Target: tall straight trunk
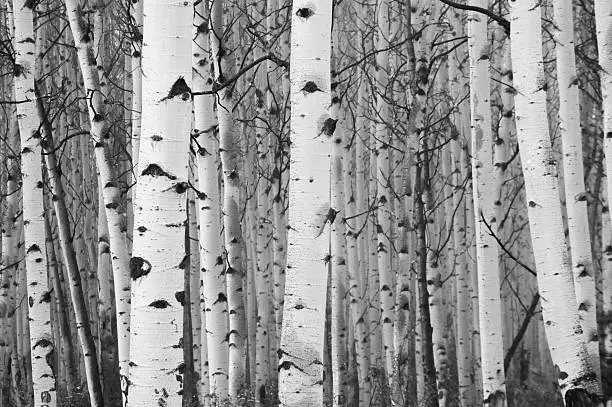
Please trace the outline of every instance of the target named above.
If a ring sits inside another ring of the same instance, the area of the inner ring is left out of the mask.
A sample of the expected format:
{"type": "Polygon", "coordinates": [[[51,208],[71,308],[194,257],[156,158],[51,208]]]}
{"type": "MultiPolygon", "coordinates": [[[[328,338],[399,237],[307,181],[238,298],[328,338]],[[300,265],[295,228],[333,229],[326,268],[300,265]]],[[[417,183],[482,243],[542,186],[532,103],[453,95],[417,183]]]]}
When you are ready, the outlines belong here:
{"type": "MultiPolygon", "coordinates": [[[[604,0],[594,0],[595,19],[597,31],[597,43],[600,71],[599,71],[601,87],[603,116],[604,146],[607,181],[607,193],[606,198],[608,203],[606,212],[601,215],[609,218],[602,222],[609,227],[612,214],[610,207],[612,192],[612,168],[612,3],[604,0]]],[[[604,353],[606,357],[602,360],[609,360],[612,354],[612,241],[602,239],[602,243],[605,249],[604,254],[606,260],[604,264],[605,275],[604,280],[604,305],[603,310],[605,315],[606,325],[604,329],[604,353]]],[[[612,405],[612,385],[608,384],[608,389],[604,388],[605,395],[610,398],[607,405],[612,405]]]]}
{"type": "Polygon", "coordinates": [[[37,110],[43,133],[43,137],[41,141],[54,209],[56,217],[64,265],[68,273],[71,298],[75,317],[77,334],[85,364],[85,370],[90,400],[92,407],[103,406],[103,397],[101,385],[99,378],[99,371],[95,344],[91,333],[86,306],[76,254],[72,242],[72,232],[70,226],[68,213],[64,199],[65,195],[60,177],[60,171],[55,154],[55,148],[52,135],[52,129],[41,101],[37,97],[37,110]]]}
{"type": "Polygon", "coordinates": [[[391,255],[393,244],[390,240],[392,215],[391,208],[391,202],[393,195],[390,159],[391,139],[388,123],[390,119],[389,95],[387,91],[388,83],[389,55],[388,51],[384,51],[389,45],[389,5],[387,0],[380,0],[378,4],[378,35],[376,61],[377,68],[376,77],[377,96],[376,101],[376,132],[375,137],[377,141],[376,150],[376,178],[378,185],[377,204],[377,245],[379,280],[379,298],[381,313],[381,320],[382,341],[386,374],[391,389],[395,378],[395,354],[393,338],[393,331],[395,320],[395,294],[391,263],[391,255]]]}
{"type": "MultiPolygon", "coordinates": [[[[440,255],[436,249],[435,243],[441,241],[442,225],[441,219],[437,215],[432,201],[434,193],[432,189],[433,180],[430,174],[429,163],[424,163],[424,182],[423,201],[426,217],[428,228],[426,235],[427,252],[426,257],[426,279],[431,328],[431,344],[426,337],[425,346],[432,347],[433,358],[435,369],[436,385],[439,407],[446,407],[448,396],[447,383],[448,369],[445,333],[446,318],[443,300],[443,280],[440,255]]],[[[430,145],[426,140],[423,144],[423,150],[428,150],[430,145]]]]}
{"type": "MultiPolygon", "coordinates": [[[[372,345],[380,338],[378,329],[371,329],[370,316],[374,316],[377,310],[370,307],[370,300],[368,296],[368,280],[371,275],[370,270],[370,219],[368,182],[370,178],[369,163],[370,123],[367,117],[369,107],[368,88],[366,80],[365,64],[361,66],[357,106],[357,115],[355,119],[355,191],[356,211],[359,216],[346,224],[350,228],[355,221],[358,257],[358,265],[348,265],[354,269],[349,269],[349,293],[355,295],[359,301],[354,305],[351,298],[351,308],[355,305],[360,307],[355,311],[361,316],[353,319],[353,324],[362,324],[362,328],[366,337],[362,342],[363,350],[363,358],[367,365],[359,368],[365,373],[360,375],[360,381],[365,388],[359,392],[360,403],[370,403],[373,383],[370,373],[373,361],[370,357],[372,345]],[[357,289],[354,293],[352,278],[359,284],[357,289]]],[[[367,29],[365,19],[358,19],[361,38],[366,38],[367,29]]],[[[358,11],[366,15],[368,8],[367,3],[359,6],[358,11]]]]}
{"type": "Polygon", "coordinates": [[[59,389],[65,389],[68,394],[72,392],[76,383],[73,349],[71,340],[72,335],[68,318],[68,310],[59,272],[59,267],[54,246],[54,239],[49,219],[52,215],[51,207],[46,208],[47,213],[45,217],[45,242],[49,271],[49,278],[52,288],[54,300],[53,308],[56,312],[53,323],[58,325],[59,340],[61,353],[57,354],[59,364],[57,372],[63,375],[58,375],[59,389]]]}
{"type": "MultiPolygon", "coordinates": [[[[275,336],[271,334],[275,326],[275,316],[273,312],[273,271],[271,243],[270,203],[270,166],[269,157],[272,153],[269,148],[270,130],[275,130],[275,117],[270,115],[268,99],[271,92],[268,84],[270,80],[271,67],[269,59],[259,67],[254,77],[254,90],[256,118],[254,122],[255,139],[256,143],[258,176],[256,195],[252,198],[257,200],[257,249],[255,283],[257,292],[256,367],[256,405],[262,405],[266,402],[262,395],[269,394],[272,368],[275,363],[270,355],[273,350],[271,346],[275,336]]],[[[261,32],[268,34],[262,37],[264,44],[271,38],[270,34],[273,2],[262,0],[254,3],[253,12],[255,19],[266,24],[259,28],[261,32]]],[[[253,54],[254,58],[260,57],[262,52],[260,47],[255,47],[253,54]]]]}
{"type": "Polygon", "coordinates": [[[6,212],[2,227],[2,254],[0,264],[1,273],[0,278],[0,308],[3,312],[3,325],[0,331],[3,339],[0,343],[0,350],[3,354],[2,369],[3,390],[7,395],[9,403],[18,397],[16,376],[19,372],[16,365],[16,337],[15,316],[17,312],[15,298],[15,279],[17,275],[20,261],[19,244],[20,199],[19,180],[19,156],[17,152],[19,148],[19,129],[15,110],[11,106],[9,110],[13,115],[8,124],[8,129],[6,140],[7,148],[5,153],[7,170],[6,185],[6,212]]]}
{"type": "Polygon", "coordinates": [[[23,202],[24,237],[26,255],[27,291],[29,311],[30,339],[32,367],[32,377],[34,392],[34,407],[54,407],[57,403],[55,380],[54,374],[49,362],[54,351],[51,329],[50,300],[47,273],[47,258],[45,252],[45,231],[43,185],[39,123],[36,107],[34,86],[35,60],[35,44],[33,26],[33,12],[31,3],[21,0],[15,0],[13,7],[15,34],[16,67],[14,80],[16,100],[30,100],[16,105],[21,138],[21,167],[23,202]]]}
{"type": "Polygon", "coordinates": [[[183,304],[185,295],[183,278],[176,278],[184,273],[185,261],[186,192],[188,188],[188,154],[191,123],[191,98],[189,85],[191,81],[191,25],[184,22],[193,20],[193,4],[187,0],[179,6],[161,1],[146,2],[144,25],[157,28],[145,32],[143,55],[143,133],[134,216],[134,235],[133,256],[130,262],[130,271],[133,282],[132,296],[130,344],[130,387],[129,406],[150,406],[156,404],[179,407],[182,403],[182,375],[184,371],[182,344],[183,304]]]}
{"type": "MultiPolygon", "coordinates": [[[[132,98],[131,110],[132,114],[131,121],[131,143],[132,147],[131,154],[134,178],[135,182],[138,175],[138,169],[142,122],[142,63],[143,31],[143,0],[131,0],[130,5],[133,19],[132,23],[131,54],[132,98]]],[[[132,187],[132,200],[137,189],[132,187]]]]}
{"type": "MultiPolygon", "coordinates": [[[[202,353],[201,349],[202,343],[202,315],[200,295],[202,281],[201,274],[199,246],[198,222],[197,197],[192,188],[188,192],[188,204],[189,244],[190,282],[189,280],[190,298],[191,334],[193,366],[193,378],[190,384],[193,388],[194,393],[191,400],[184,400],[184,402],[199,402],[202,398],[202,387],[200,386],[202,373],[202,353]]],[[[190,154],[190,159],[189,178],[192,185],[197,185],[197,169],[194,156],[190,154]]]]}
{"type": "MultiPolygon", "coordinates": [[[[374,382],[372,386],[379,385],[377,381],[380,377],[384,377],[384,370],[381,376],[382,362],[382,338],[380,326],[381,320],[381,314],[379,296],[379,278],[378,255],[377,251],[378,245],[377,226],[377,211],[372,209],[376,206],[377,192],[378,187],[376,177],[376,156],[377,152],[376,147],[377,140],[374,136],[375,132],[376,122],[372,120],[368,129],[368,139],[369,159],[366,166],[368,175],[368,206],[369,210],[367,226],[364,230],[366,234],[368,246],[368,256],[367,283],[363,284],[368,288],[364,294],[364,298],[367,305],[368,312],[370,339],[370,363],[371,375],[374,382]]],[[[378,395],[373,395],[374,403],[378,402],[378,395]]]]}
{"type": "Polygon", "coordinates": [[[595,398],[601,394],[594,370],[590,365],[577,309],[566,304],[575,304],[576,298],[573,283],[571,263],[565,241],[555,162],[549,136],[546,109],[545,79],[541,43],[541,13],[539,3],[533,0],[511,3],[511,48],[514,83],[516,88],[515,105],[517,121],[517,132],[525,183],[530,228],[537,273],[539,292],[542,298],[542,309],[546,334],[553,361],[558,368],[560,389],[566,405],[596,406],[595,398]]]}
{"type": "MultiPolygon", "coordinates": [[[[213,109],[214,95],[194,95],[194,121],[193,138],[197,147],[198,187],[199,247],[201,277],[202,283],[200,291],[203,302],[199,305],[204,307],[201,311],[202,324],[201,337],[201,373],[199,389],[201,403],[208,405],[211,401],[211,389],[210,384],[214,382],[213,393],[218,387],[217,379],[213,382],[212,372],[219,360],[227,357],[225,346],[219,347],[219,336],[224,334],[226,327],[224,320],[225,302],[215,302],[218,295],[217,290],[225,283],[222,277],[224,272],[223,253],[220,219],[218,175],[216,161],[216,153],[219,144],[216,139],[217,125],[213,109]],[[209,353],[213,363],[209,364],[209,353]]],[[[194,29],[192,46],[193,92],[211,91],[213,78],[213,67],[210,56],[209,21],[210,16],[208,3],[204,1],[194,4],[194,29]]]]}
{"type": "MultiPolygon", "coordinates": [[[[452,132],[450,145],[451,165],[452,204],[456,211],[452,221],[453,235],[453,240],[455,255],[454,259],[457,321],[456,326],[456,351],[458,382],[459,403],[461,407],[467,407],[473,404],[473,397],[471,371],[473,363],[470,330],[471,320],[470,297],[469,293],[470,283],[467,271],[466,212],[466,199],[472,199],[467,196],[461,169],[464,137],[462,125],[461,108],[452,114],[452,132]]],[[[459,68],[459,58],[462,58],[461,50],[457,50],[448,56],[449,92],[453,101],[457,101],[462,99],[461,78],[459,68]]],[[[453,33],[458,36],[464,36],[464,26],[460,19],[461,15],[458,10],[450,10],[451,14],[450,18],[454,28],[453,33]]],[[[462,104],[463,110],[466,102],[462,104]]]]}
{"type": "Polygon", "coordinates": [[[293,2],[291,46],[291,157],[289,203],[289,223],[286,286],[279,366],[279,394],[281,403],[290,405],[319,406],[323,401],[322,374],[324,320],[329,232],[326,226],[330,214],[329,191],[330,184],[328,146],[332,121],[328,111],[330,104],[331,2],[327,0],[308,1],[297,0],[293,2]]]}
{"type": "Polygon", "coordinates": [[[349,349],[354,345],[356,358],[359,400],[359,406],[364,407],[370,404],[371,380],[369,373],[369,351],[368,320],[363,298],[364,285],[363,280],[366,276],[367,260],[363,261],[368,250],[361,251],[367,230],[362,223],[367,221],[366,209],[359,211],[360,206],[367,209],[365,185],[364,163],[358,164],[363,157],[365,145],[361,138],[368,125],[365,118],[365,82],[362,78],[359,85],[358,96],[358,106],[355,129],[359,133],[354,140],[349,132],[345,132],[344,137],[345,151],[344,160],[345,164],[344,171],[344,203],[346,223],[346,231],[348,251],[347,263],[348,280],[347,299],[349,308],[350,322],[349,328],[353,327],[353,343],[348,342],[349,349]],[[360,169],[360,172],[356,174],[356,169],[360,169]],[[355,146],[360,143],[360,147],[355,146]]]}
{"type": "MultiPolygon", "coordinates": [[[[238,284],[241,288],[240,265],[230,264],[226,274],[217,266],[215,273],[207,275],[204,285],[206,291],[205,295],[206,307],[213,311],[207,313],[207,329],[212,335],[208,337],[209,359],[209,367],[211,394],[221,400],[226,399],[229,395],[227,378],[228,370],[228,361],[227,336],[229,331],[228,326],[227,313],[230,308],[227,295],[231,293],[234,301],[238,284]],[[236,272],[232,271],[234,266],[237,266],[236,272]]],[[[236,163],[238,151],[237,137],[235,133],[233,113],[234,100],[232,87],[221,91],[217,100],[217,112],[219,123],[219,149],[224,183],[223,196],[224,214],[223,218],[225,233],[240,241],[239,236],[235,235],[235,225],[239,194],[238,185],[240,179],[236,163]]],[[[212,60],[214,65],[215,81],[216,85],[223,85],[226,80],[232,76],[232,68],[227,56],[226,45],[224,41],[223,1],[219,1],[212,4],[211,15],[212,30],[210,34],[212,60]]],[[[233,261],[234,257],[241,256],[240,245],[229,243],[225,249],[233,251],[227,255],[233,261]]],[[[215,175],[214,182],[218,182],[215,175]]]]}
{"type": "Polygon", "coordinates": [[[599,344],[597,332],[595,288],[587,207],[587,196],[585,188],[582,143],[582,132],[580,122],[579,94],[574,46],[574,20],[571,0],[558,0],[553,3],[557,30],[555,47],[559,100],[559,132],[561,133],[563,149],[563,169],[569,238],[575,290],[577,302],[576,306],[579,313],[589,356],[589,360],[595,373],[600,377],[599,344]]]}
{"type": "MultiPolygon", "coordinates": [[[[281,338],[287,257],[287,220],[286,201],[288,168],[286,163],[289,159],[288,150],[288,141],[289,126],[283,125],[289,109],[289,69],[284,69],[279,79],[280,85],[275,86],[276,92],[269,85],[267,88],[266,101],[270,115],[274,118],[274,130],[270,135],[270,150],[269,155],[271,166],[273,233],[273,299],[275,323],[274,331],[276,336],[271,342],[270,354],[274,356],[272,368],[274,381],[278,382],[278,371],[275,367],[278,363],[278,351],[281,338]]],[[[290,17],[291,10],[288,6],[286,11],[280,11],[282,7],[287,5],[287,0],[269,2],[266,22],[271,36],[273,29],[287,24],[290,17]],[[275,14],[274,7],[280,14],[275,14]]],[[[279,48],[281,57],[288,61],[290,49],[289,38],[290,30],[284,29],[276,43],[279,48]]],[[[272,61],[267,61],[268,72],[272,71],[272,61]]]]}
{"type": "MultiPolygon", "coordinates": [[[[595,18],[597,30],[597,44],[599,60],[599,64],[602,69],[599,71],[601,86],[603,117],[604,145],[606,167],[608,174],[612,171],[612,3],[605,0],[594,0],[594,4],[595,18]]],[[[608,202],[611,202],[610,197],[612,194],[612,177],[607,176],[608,202]]],[[[612,212],[609,211],[609,216],[612,216],[612,212]]]]}
{"type": "MultiPolygon", "coordinates": [[[[184,240],[184,244],[185,256],[183,262],[183,275],[184,289],[181,300],[183,308],[182,342],[183,356],[182,400],[182,405],[185,407],[198,403],[197,395],[194,384],[194,356],[191,310],[191,297],[192,293],[191,286],[191,274],[192,266],[190,234],[192,227],[191,221],[194,217],[191,215],[191,211],[193,199],[192,191],[188,190],[186,196],[186,213],[187,215],[184,240]]],[[[193,164],[192,155],[189,154],[188,180],[193,186],[193,164]]],[[[199,300],[199,291],[197,297],[199,300]]],[[[198,307],[197,312],[200,312],[198,307]]]]}
{"type": "Polygon", "coordinates": [[[427,152],[427,143],[423,147],[423,157],[417,166],[415,177],[415,220],[417,247],[417,263],[418,287],[417,291],[418,313],[419,320],[418,327],[419,340],[417,344],[417,350],[420,346],[420,359],[415,362],[423,366],[423,377],[420,392],[417,384],[418,402],[428,407],[438,407],[438,398],[432,338],[432,327],[431,323],[427,276],[427,251],[426,228],[428,221],[426,214],[426,205],[427,199],[425,195],[429,193],[428,189],[429,177],[429,164],[427,152]]]}
{"type": "Polygon", "coordinates": [[[451,149],[453,175],[453,206],[458,209],[453,221],[453,235],[456,255],[454,264],[456,276],[457,316],[457,348],[456,352],[460,406],[465,407],[472,405],[473,401],[471,370],[473,363],[473,356],[471,350],[471,336],[469,330],[471,322],[469,289],[470,283],[467,271],[466,259],[467,249],[465,229],[465,194],[461,186],[463,182],[460,169],[461,163],[461,148],[459,140],[453,140],[451,144],[451,149]]]}
{"type": "MultiPolygon", "coordinates": [[[[493,193],[495,181],[495,173],[493,163],[493,143],[491,125],[489,64],[490,57],[487,36],[487,20],[482,14],[471,11],[468,15],[468,45],[470,64],[470,95],[471,117],[473,195],[476,229],[479,305],[483,390],[484,405],[493,407],[506,406],[505,376],[503,366],[503,348],[499,266],[498,246],[488,228],[496,232],[497,221],[495,215],[495,197],[493,193]]],[[[488,7],[485,0],[474,0],[470,4],[480,7],[488,7]]]]}
{"type": "Polygon", "coordinates": [[[116,303],[118,346],[118,355],[124,404],[129,387],[128,374],[129,368],[130,332],[130,263],[126,235],[124,229],[124,215],[120,211],[120,204],[121,196],[117,178],[110,160],[111,155],[104,100],[105,96],[102,92],[102,84],[98,73],[91,32],[91,28],[84,18],[82,7],[77,0],[65,0],[66,12],[77,51],[78,60],[85,88],[87,89],[86,102],[94,147],[97,168],[100,172],[99,187],[103,192],[103,201],[107,218],[116,298],[116,303]]]}
{"type": "MultiPolygon", "coordinates": [[[[244,241],[245,251],[247,253],[245,287],[247,292],[246,305],[248,343],[247,348],[249,368],[248,369],[248,382],[252,388],[256,379],[256,362],[256,327],[257,323],[256,306],[255,279],[255,273],[257,252],[256,225],[256,199],[248,199],[245,205],[246,209],[245,220],[245,237],[244,241]]],[[[253,145],[253,135],[246,133],[246,148],[245,168],[254,168],[256,160],[256,149],[253,145]]],[[[256,181],[256,175],[254,171],[246,173],[246,186],[245,190],[246,196],[254,196],[256,181]]]]}
{"type": "MultiPolygon", "coordinates": [[[[103,205],[100,205],[98,211],[98,254],[96,275],[98,280],[98,303],[96,309],[98,316],[99,325],[100,365],[103,389],[105,394],[109,398],[115,396],[114,392],[120,391],[120,383],[116,376],[118,367],[118,358],[115,342],[115,336],[113,332],[113,311],[111,290],[112,282],[112,272],[110,248],[109,243],[107,222],[103,205]]],[[[98,202],[102,202],[101,195],[98,202]]]]}
{"type": "MultiPolygon", "coordinates": [[[[331,312],[332,362],[333,401],[334,405],[343,405],[347,402],[348,363],[347,340],[348,334],[345,316],[346,305],[345,300],[347,292],[346,285],[348,273],[347,266],[347,244],[345,236],[345,224],[343,219],[346,215],[345,208],[344,183],[351,181],[343,178],[343,166],[347,165],[343,156],[343,132],[344,120],[342,116],[340,98],[333,96],[331,109],[332,117],[337,120],[335,130],[332,135],[331,146],[331,206],[336,218],[331,223],[331,298],[332,308],[331,312]]],[[[338,31],[334,30],[333,35],[338,31]]]]}
{"type": "MultiPolygon", "coordinates": [[[[601,212],[602,220],[601,232],[602,254],[602,288],[603,294],[602,309],[603,317],[600,322],[601,326],[600,331],[603,335],[602,341],[603,341],[601,372],[602,384],[602,392],[608,407],[612,404],[612,383],[606,379],[612,371],[612,363],[608,362],[612,359],[612,254],[612,227],[609,212],[610,208],[607,199],[603,199],[601,212]]],[[[602,183],[602,196],[607,196],[607,188],[606,183],[602,183]]]]}
{"type": "Polygon", "coordinates": [[[426,203],[431,181],[429,175],[430,157],[426,141],[428,137],[422,132],[426,131],[428,108],[427,104],[430,85],[430,53],[432,37],[431,29],[427,25],[436,9],[435,4],[429,0],[422,0],[411,3],[411,20],[415,30],[423,30],[423,35],[413,40],[415,58],[414,67],[415,74],[412,78],[411,88],[413,100],[412,113],[414,120],[414,138],[412,142],[419,146],[419,152],[415,176],[415,197],[414,212],[416,233],[417,277],[418,328],[417,349],[420,349],[420,358],[415,362],[422,366],[422,379],[417,377],[417,391],[421,397],[417,401],[429,407],[438,405],[438,398],[432,339],[432,325],[429,302],[427,267],[427,252],[426,229],[428,223],[426,203]]]}

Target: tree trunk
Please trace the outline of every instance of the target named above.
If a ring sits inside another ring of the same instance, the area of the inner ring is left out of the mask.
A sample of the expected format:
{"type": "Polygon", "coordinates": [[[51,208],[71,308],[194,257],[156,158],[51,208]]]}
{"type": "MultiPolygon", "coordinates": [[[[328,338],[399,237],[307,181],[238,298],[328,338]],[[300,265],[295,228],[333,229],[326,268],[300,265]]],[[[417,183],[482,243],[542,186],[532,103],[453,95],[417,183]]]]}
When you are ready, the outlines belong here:
{"type": "Polygon", "coordinates": [[[182,404],[181,392],[184,369],[182,345],[183,304],[185,299],[183,278],[176,278],[183,275],[185,263],[186,192],[188,188],[188,153],[191,124],[191,98],[189,84],[191,80],[191,25],[184,22],[193,20],[193,4],[187,0],[178,8],[174,4],[153,1],[146,4],[144,25],[157,28],[145,31],[143,55],[143,107],[142,112],[143,134],[137,184],[138,188],[134,203],[134,235],[133,256],[130,262],[130,272],[133,282],[132,290],[129,406],[150,406],[156,404],[178,407],[182,404]]]}
{"type": "MultiPolygon", "coordinates": [[[[491,129],[490,88],[490,59],[487,35],[487,20],[482,14],[475,12],[468,12],[468,44],[470,64],[470,87],[472,163],[474,213],[476,224],[476,239],[478,279],[480,335],[481,339],[481,355],[483,387],[483,397],[485,406],[497,407],[506,405],[506,393],[503,363],[502,311],[500,293],[498,246],[488,228],[496,232],[495,203],[494,187],[495,183],[495,173],[493,163],[493,141],[491,129]]],[[[470,4],[486,8],[487,1],[475,0],[470,4]]]]}
{"type": "Polygon", "coordinates": [[[48,361],[55,350],[51,332],[50,300],[47,273],[47,257],[44,251],[45,245],[45,231],[43,185],[39,123],[36,107],[34,86],[35,60],[35,45],[33,27],[33,13],[30,3],[20,0],[15,0],[13,8],[14,13],[16,56],[15,63],[18,68],[14,79],[16,100],[30,100],[16,105],[21,138],[21,165],[23,204],[24,238],[26,255],[27,289],[29,311],[30,341],[32,356],[32,378],[34,390],[34,406],[39,407],[45,406],[54,407],[57,403],[55,380],[54,373],[48,361]]]}
{"type": "Polygon", "coordinates": [[[525,182],[530,227],[537,272],[539,291],[542,298],[542,309],[547,337],[553,360],[558,370],[560,390],[567,405],[596,406],[595,401],[587,402],[585,396],[596,398],[601,394],[595,373],[590,365],[577,309],[567,307],[567,303],[574,304],[576,299],[573,284],[571,265],[565,241],[555,162],[553,156],[546,117],[545,75],[543,68],[541,41],[540,8],[535,0],[511,3],[511,45],[513,74],[516,91],[515,104],[517,123],[517,132],[525,182]]]}
{"type": "Polygon", "coordinates": [[[324,0],[313,2],[297,0],[293,3],[291,46],[291,132],[291,156],[289,206],[288,262],[286,280],[286,293],[279,365],[279,394],[281,403],[292,405],[319,406],[323,400],[322,382],[323,336],[329,231],[325,230],[330,212],[329,195],[330,178],[328,148],[331,119],[328,112],[330,104],[331,2],[324,0]]]}
{"type": "Polygon", "coordinates": [[[561,133],[563,149],[563,176],[565,187],[565,198],[574,284],[577,302],[576,306],[580,317],[590,363],[595,373],[600,377],[599,342],[597,332],[595,288],[587,207],[587,195],[584,182],[584,172],[582,144],[582,132],[580,122],[579,94],[574,45],[574,25],[572,0],[558,0],[553,3],[557,30],[555,32],[556,63],[559,95],[559,132],[561,133]]]}

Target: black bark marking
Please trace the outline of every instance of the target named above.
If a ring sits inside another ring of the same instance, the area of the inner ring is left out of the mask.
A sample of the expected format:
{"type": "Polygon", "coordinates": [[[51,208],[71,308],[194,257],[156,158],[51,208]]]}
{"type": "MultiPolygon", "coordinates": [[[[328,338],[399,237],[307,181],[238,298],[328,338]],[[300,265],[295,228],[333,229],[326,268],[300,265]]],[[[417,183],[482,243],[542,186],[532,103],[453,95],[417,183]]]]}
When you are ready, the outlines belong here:
{"type": "MultiPolygon", "coordinates": [[[[566,407],[593,407],[601,405],[602,400],[598,395],[593,393],[589,393],[586,389],[582,388],[573,388],[569,389],[565,395],[565,403],[566,407]]],[[[595,380],[594,374],[592,375],[587,375],[590,377],[584,377],[575,382],[575,386],[579,386],[581,382],[595,380]]]]}
{"type": "Polygon", "coordinates": [[[179,269],[185,269],[188,263],[189,255],[185,255],[181,261],[178,266],[179,269]]]}
{"type": "Polygon", "coordinates": [[[13,75],[16,77],[22,75],[25,70],[22,65],[18,64],[14,64],[13,71],[13,75]]]}
{"type": "Polygon", "coordinates": [[[317,91],[322,91],[315,82],[311,81],[307,81],[303,88],[301,90],[306,92],[309,93],[313,93],[317,91]]]}
{"type": "Polygon", "coordinates": [[[288,370],[292,368],[294,368],[300,371],[304,372],[304,370],[300,369],[296,364],[290,361],[283,361],[283,362],[279,364],[278,368],[279,372],[281,369],[284,370],[288,370]]]}
{"type": "Polygon", "coordinates": [[[575,200],[578,202],[580,202],[587,201],[588,197],[586,192],[581,192],[583,193],[580,193],[575,196],[575,200]]]}
{"type": "Polygon", "coordinates": [[[149,306],[155,308],[160,309],[164,309],[171,306],[171,304],[167,301],[163,299],[159,299],[161,300],[156,300],[149,304],[149,306]]]}
{"type": "Polygon", "coordinates": [[[51,300],[51,291],[45,291],[47,292],[43,293],[39,302],[40,303],[49,303],[51,300]]]}
{"type": "Polygon", "coordinates": [[[314,15],[314,11],[312,9],[305,7],[297,10],[296,15],[302,18],[308,18],[314,15]]]}
{"type": "Polygon", "coordinates": [[[140,174],[143,175],[147,175],[155,177],[159,177],[162,176],[166,177],[171,180],[176,180],[177,177],[168,173],[162,169],[159,165],[152,163],[140,174]]]}
{"type": "Polygon", "coordinates": [[[504,401],[506,397],[505,393],[499,390],[493,393],[492,393],[484,400],[484,404],[493,407],[500,407],[504,405],[504,401]]]}
{"type": "Polygon", "coordinates": [[[185,291],[177,291],[179,292],[175,292],[175,298],[183,307],[185,304],[185,291]]]}
{"type": "Polygon", "coordinates": [[[119,203],[115,202],[111,202],[104,206],[107,208],[110,209],[117,209],[119,207],[119,203]]]}
{"type": "Polygon", "coordinates": [[[338,120],[330,118],[329,118],[324,121],[321,131],[319,135],[323,134],[329,137],[331,137],[334,133],[335,132],[338,120]]]}
{"type": "Polygon", "coordinates": [[[163,140],[163,137],[159,135],[155,135],[151,136],[151,138],[153,141],[159,141],[163,140]]]}
{"type": "Polygon", "coordinates": [[[32,349],[36,349],[36,347],[46,348],[50,346],[53,346],[52,342],[47,339],[43,338],[36,342],[32,348],[32,349]]]}
{"type": "Polygon", "coordinates": [[[51,396],[49,392],[47,391],[43,391],[40,396],[41,398],[41,402],[44,403],[50,403],[51,401],[51,396]]]}
{"type": "Polygon", "coordinates": [[[182,194],[186,192],[188,188],[189,187],[187,182],[178,182],[174,187],[175,192],[179,194],[182,194]]]}
{"type": "Polygon", "coordinates": [[[147,227],[141,226],[137,228],[138,232],[143,233],[149,229],[145,228],[147,227]]]}
{"type": "Polygon", "coordinates": [[[41,251],[38,245],[34,244],[27,249],[27,252],[28,254],[34,252],[41,252],[41,251]]]}
{"type": "Polygon", "coordinates": [[[167,96],[161,99],[160,101],[171,99],[177,96],[181,96],[181,99],[185,101],[191,99],[191,90],[185,81],[183,77],[179,77],[172,86],[167,96]]]}
{"type": "Polygon", "coordinates": [[[148,275],[152,268],[151,264],[146,260],[140,257],[132,257],[130,260],[130,275],[133,280],[137,280],[137,279],[142,277],[148,275]]]}
{"type": "Polygon", "coordinates": [[[227,298],[225,294],[224,293],[220,293],[219,292],[217,300],[212,304],[214,305],[218,303],[223,303],[227,302],[227,298]]]}

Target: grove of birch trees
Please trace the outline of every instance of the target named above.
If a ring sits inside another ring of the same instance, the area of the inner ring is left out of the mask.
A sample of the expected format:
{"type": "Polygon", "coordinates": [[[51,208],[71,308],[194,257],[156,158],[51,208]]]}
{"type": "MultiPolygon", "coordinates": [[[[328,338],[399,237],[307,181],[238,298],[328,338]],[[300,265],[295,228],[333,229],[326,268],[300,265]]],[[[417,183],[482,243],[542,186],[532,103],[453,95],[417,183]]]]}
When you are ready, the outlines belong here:
{"type": "Polygon", "coordinates": [[[272,407],[391,407],[612,406],[612,171],[612,64],[612,0],[0,0],[0,407],[272,407]]]}

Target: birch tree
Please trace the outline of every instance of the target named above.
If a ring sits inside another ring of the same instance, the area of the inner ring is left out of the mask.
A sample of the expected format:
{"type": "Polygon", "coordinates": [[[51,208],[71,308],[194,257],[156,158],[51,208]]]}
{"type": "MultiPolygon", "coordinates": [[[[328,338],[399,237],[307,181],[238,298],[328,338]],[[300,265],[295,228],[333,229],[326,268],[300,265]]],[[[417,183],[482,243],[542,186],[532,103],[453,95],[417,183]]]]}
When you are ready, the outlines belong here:
{"type": "Polygon", "coordinates": [[[329,190],[330,184],[328,146],[333,121],[328,112],[330,104],[331,2],[324,0],[313,2],[299,0],[293,2],[292,15],[291,56],[291,156],[289,202],[289,225],[287,259],[286,288],[279,365],[279,396],[282,405],[320,406],[322,402],[323,331],[325,314],[325,301],[329,231],[326,225],[330,217],[329,190]]]}
{"type": "Polygon", "coordinates": [[[517,133],[525,182],[530,227],[537,272],[539,292],[541,296],[545,330],[553,361],[558,369],[559,384],[566,406],[577,402],[583,405],[595,405],[600,392],[594,371],[590,365],[577,309],[567,308],[567,303],[574,304],[576,299],[573,284],[571,264],[564,237],[555,161],[553,157],[546,118],[545,78],[543,68],[541,41],[540,7],[537,1],[511,2],[511,50],[516,92],[515,101],[517,133]]]}
{"type": "MultiPolygon", "coordinates": [[[[487,20],[482,14],[471,11],[468,15],[468,46],[470,62],[470,90],[473,186],[474,214],[476,221],[478,283],[483,389],[484,405],[497,407],[505,405],[506,394],[503,364],[502,317],[500,294],[500,282],[497,245],[488,228],[495,230],[496,225],[493,188],[494,184],[493,151],[493,142],[491,130],[490,87],[489,61],[490,57],[487,38],[487,20]]],[[[470,2],[477,7],[487,7],[486,1],[479,1],[470,2]]]]}
{"type": "Polygon", "coordinates": [[[54,345],[51,330],[50,300],[47,273],[47,260],[45,250],[45,227],[43,201],[43,182],[41,162],[40,130],[35,99],[35,47],[32,4],[24,1],[16,0],[13,7],[14,15],[16,57],[15,62],[15,99],[27,101],[16,105],[21,139],[21,168],[23,199],[24,238],[26,254],[26,260],[28,299],[28,317],[30,328],[30,339],[32,366],[32,378],[34,390],[34,406],[39,407],[45,406],[52,407],[57,405],[55,378],[48,360],[54,350],[54,345]]]}
{"type": "Polygon", "coordinates": [[[191,81],[191,25],[184,22],[193,20],[193,6],[190,1],[178,4],[148,2],[145,8],[144,25],[157,28],[145,31],[143,54],[143,131],[135,207],[133,256],[130,262],[130,270],[133,283],[130,346],[130,389],[128,402],[130,406],[148,406],[156,404],[180,407],[182,377],[184,366],[182,349],[184,290],[183,279],[176,277],[184,272],[184,239],[185,233],[188,150],[191,125],[191,98],[189,85],[191,81]]]}
{"type": "Polygon", "coordinates": [[[574,21],[571,1],[561,0],[553,3],[557,28],[555,48],[556,52],[556,62],[559,97],[559,119],[563,148],[563,176],[565,188],[565,198],[571,257],[577,303],[591,366],[600,377],[599,345],[597,330],[595,299],[595,287],[592,262],[591,243],[587,210],[587,194],[585,188],[582,143],[580,123],[579,93],[574,46],[574,21]]]}

